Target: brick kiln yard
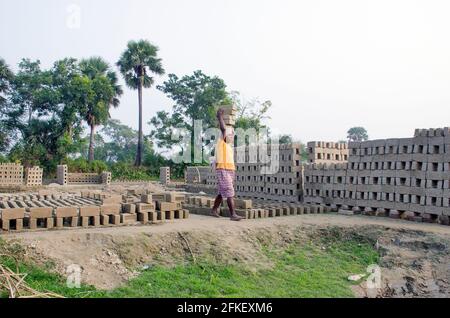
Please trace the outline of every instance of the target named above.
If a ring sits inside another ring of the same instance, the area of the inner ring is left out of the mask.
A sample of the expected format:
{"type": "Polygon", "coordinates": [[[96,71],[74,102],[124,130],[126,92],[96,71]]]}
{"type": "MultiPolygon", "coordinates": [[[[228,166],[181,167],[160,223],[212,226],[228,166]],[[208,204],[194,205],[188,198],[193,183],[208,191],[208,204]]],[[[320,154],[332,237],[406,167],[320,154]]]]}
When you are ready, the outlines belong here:
{"type": "MultiPolygon", "coordinates": [[[[161,208],[165,209],[163,202],[174,203],[184,197],[184,193],[175,188],[163,188],[159,183],[129,184],[84,187],[80,186],[53,188],[30,193],[3,194],[3,204],[14,201],[17,205],[41,202],[53,210],[53,228],[47,229],[48,218],[40,218],[30,223],[33,210],[26,208],[23,230],[3,231],[0,237],[9,242],[19,242],[25,249],[27,256],[38,264],[54,263],[56,271],[65,276],[67,265],[78,264],[83,269],[82,278],[84,282],[102,289],[109,289],[119,286],[138,274],[139,269],[148,264],[161,264],[169,266],[181,263],[194,257],[198,259],[212,257],[220,261],[230,261],[256,268],[269,267],[273,265],[262,252],[263,243],[268,242],[281,248],[296,241],[318,240],[328,233],[338,231],[343,239],[348,236],[356,236],[370,239],[379,251],[383,285],[377,296],[390,297],[431,297],[450,296],[449,290],[450,274],[449,265],[450,227],[442,225],[363,215],[342,215],[327,209],[307,205],[237,200],[240,213],[248,218],[242,222],[231,222],[226,218],[217,219],[204,215],[212,203],[210,198],[203,195],[188,193],[181,210],[190,210],[182,218],[178,218],[168,209],[165,220],[160,220],[161,208]],[[78,207],[77,214],[80,218],[75,225],[69,217],[63,220],[62,227],[58,230],[58,209],[64,204],[78,207]],[[104,217],[102,206],[108,206],[111,210],[120,194],[122,208],[117,219],[104,217]],[[91,215],[84,225],[82,213],[91,215]],[[98,205],[99,223],[95,223],[96,209],[98,205]],[[143,213],[150,216],[148,220],[144,219],[143,213]],[[38,226],[30,229],[30,224],[38,226]]],[[[355,295],[365,296],[364,284],[354,286],[355,295]]]]}
{"type": "MultiPolygon", "coordinates": [[[[215,172],[209,167],[186,167],[184,184],[171,182],[169,167],[160,168],[160,183],[111,183],[111,173],[91,174],[70,174],[65,165],[58,166],[57,179],[44,186],[40,167],[26,168],[13,164],[0,165],[0,188],[15,189],[15,193],[0,194],[0,238],[10,242],[16,240],[25,248],[27,255],[37,263],[54,262],[57,272],[64,274],[68,265],[77,264],[83,268],[82,281],[100,288],[112,289],[135,276],[143,266],[158,264],[170,265],[183,264],[186,260],[211,258],[224,263],[234,262],[254,269],[275,266],[263,251],[269,245],[276,249],[306,242],[321,244],[323,238],[334,238],[342,242],[350,239],[369,243],[379,254],[382,284],[378,297],[450,297],[450,188],[450,128],[436,129],[416,130],[413,138],[379,140],[346,144],[323,142],[308,142],[308,163],[301,162],[301,148],[298,144],[281,145],[279,153],[273,154],[279,162],[279,168],[272,174],[261,174],[261,164],[251,162],[259,155],[249,147],[237,154],[236,192],[238,196],[236,203],[237,213],[246,219],[240,223],[230,222],[228,218],[216,219],[208,216],[213,204],[216,185],[215,172]]],[[[353,288],[358,296],[366,296],[362,283],[353,288]]],[[[221,207],[220,214],[228,216],[227,207],[221,207]]]]}

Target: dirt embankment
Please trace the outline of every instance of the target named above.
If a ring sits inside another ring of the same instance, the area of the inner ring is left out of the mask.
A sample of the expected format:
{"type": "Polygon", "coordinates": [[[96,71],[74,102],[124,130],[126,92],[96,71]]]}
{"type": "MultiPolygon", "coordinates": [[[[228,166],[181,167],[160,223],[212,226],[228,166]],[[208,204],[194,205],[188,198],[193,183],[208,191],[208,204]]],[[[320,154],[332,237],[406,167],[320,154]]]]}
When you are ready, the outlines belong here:
{"type": "MultiPolygon", "coordinates": [[[[285,217],[272,219],[249,220],[238,223],[232,223],[225,219],[216,219],[194,215],[191,219],[151,226],[65,230],[65,231],[31,232],[4,235],[4,239],[18,241],[25,247],[27,256],[39,263],[54,263],[56,271],[64,275],[68,266],[74,264],[81,266],[83,281],[99,288],[111,289],[123,283],[135,275],[140,268],[160,264],[169,266],[193,259],[211,258],[221,262],[239,263],[252,268],[271,267],[271,262],[262,251],[262,246],[285,247],[296,242],[314,241],[331,235],[336,239],[346,239],[350,237],[371,242],[380,254],[382,288],[378,290],[378,297],[450,297],[450,227],[427,224],[418,224],[396,220],[358,216],[350,217],[335,215],[309,215],[285,217]]],[[[354,288],[355,293],[360,297],[368,296],[364,283],[354,288]]]]}

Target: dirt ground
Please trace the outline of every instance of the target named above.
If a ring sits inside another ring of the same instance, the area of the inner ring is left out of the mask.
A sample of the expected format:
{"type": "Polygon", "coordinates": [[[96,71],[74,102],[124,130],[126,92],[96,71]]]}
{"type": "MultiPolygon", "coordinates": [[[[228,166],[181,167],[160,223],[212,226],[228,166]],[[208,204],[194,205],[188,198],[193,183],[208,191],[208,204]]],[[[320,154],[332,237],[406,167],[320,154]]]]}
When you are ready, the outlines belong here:
{"type": "MultiPolygon", "coordinates": [[[[158,225],[83,229],[72,229],[55,231],[27,232],[3,235],[2,238],[20,242],[26,249],[27,256],[39,263],[53,263],[58,273],[65,274],[67,266],[74,264],[80,265],[82,269],[82,280],[99,288],[109,289],[118,286],[137,274],[137,270],[156,264],[163,264],[168,266],[194,258],[212,258],[224,262],[238,262],[254,268],[263,267],[272,265],[262,251],[262,243],[283,247],[297,240],[312,240],[338,230],[343,239],[349,235],[369,238],[381,255],[380,259],[382,288],[377,290],[377,297],[450,297],[450,227],[433,224],[417,223],[386,218],[359,216],[345,216],[333,214],[319,214],[250,220],[234,223],[225,218],[221,219],[193,215],[187,220],[177,220],[158,225]]],[[[355,294],[360,297],[369,296],[364,284],[353,287],[355,294]]]]}

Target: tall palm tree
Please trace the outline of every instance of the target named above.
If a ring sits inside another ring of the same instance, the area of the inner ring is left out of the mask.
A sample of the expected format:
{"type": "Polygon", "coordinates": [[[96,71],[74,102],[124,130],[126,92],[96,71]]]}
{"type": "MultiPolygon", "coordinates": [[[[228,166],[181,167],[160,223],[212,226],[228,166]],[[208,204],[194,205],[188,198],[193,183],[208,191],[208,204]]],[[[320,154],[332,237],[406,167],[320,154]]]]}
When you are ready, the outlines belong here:
{"type": "Polygon", "coordinates": [[[164,74],[164,70],[162,66],[161,59],[157,57],[158,47],[157,47],[146,40],[141,40],[137,41],[131,41],[128,43],[127,48],[122,54],[117,64],[124,78],[126,83],[129,88],[138,90],[139,112],[139,129],[138,144],[135,163],[135,166],[141,166],[143,155],[143,130],[142,123],[143,119],[142,108],[142,94],[143,88],[150,88],[154,83],[154,79],[150,74],[162,75],[164,74]]]}
{"type": "Polygon", "coordinates": [[[90,127],[90,132],[89,153],[88,158],[90,163],[94,160],[94,147],[95,127],[105,123],[110,117],[110,107],[119,107],[119,97],[122,95],[123,91],[120,85],[118,85],[118,79],[116,73],[110,69],[109,64],[99,57],[92,57],[88,59],[81,60],[79,64],[81,73],[83,77],[82,81],[87,87],[85,95],[85,106],[81,113],[90,127]]]}

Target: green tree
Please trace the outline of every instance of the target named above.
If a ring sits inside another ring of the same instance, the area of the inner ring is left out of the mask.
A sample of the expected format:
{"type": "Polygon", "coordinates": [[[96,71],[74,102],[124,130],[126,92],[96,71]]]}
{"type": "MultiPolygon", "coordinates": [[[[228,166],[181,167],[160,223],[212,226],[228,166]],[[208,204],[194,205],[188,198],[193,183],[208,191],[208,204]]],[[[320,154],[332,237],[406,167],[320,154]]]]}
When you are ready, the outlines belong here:
{"type": "Polygon", "coordinates": [[[279,144],[292,144],[293,142],[292,136],[290,135],[281,135],[279,138],[279,144]]]}
{"type": "Polygon", "coordinates": [[[89,150],[88,157],[89,162],[94,161],[94,144],[95,130],[96,126],[103,124],[110,118],[110,107],[119,107],[119,97],[123,92],[121,86],[117,84],[118,80],[116,74],[110,68],[107,62],[97,56],[91,58],[82,60],[80,63],[81,77],[77,78],[77,84],[84,88],[84,92],[81,103],[85,106],[79,110],[90,128],[89,150]]]}
{"type": "Polygon", "coordinates": [[[14,138],[14,143],[9,153],[10,160],[19,160],[26,165],[38,164],[49,170],[54,170],[55,166],[74,150],[75,146],[81,135],[82,129],[81,120],[78,114],[81,107],[78,96],[84,92],[74,82],[80,75],[76,59],[68,58],[55,62],[50,70],[41,70],[39,61],[22,60],[19,66],[19,70],[11,86],[11,97],[3,112],[4,117],[3,124],[14,138]]]}
{"type": "MultiPolygon", "coordinates": [[[[191,75],[187,75],[180,78],[174,74],[168,74],[168,80],[156,88],[163,92],[176,103],[172,106],[172,112],[160,111],[148,123],[154,127],[150,135],[156,140],[156,144],[160,147],[170,148],[176,144],[180,145],[183,151],[187,145],[182,145],[177,141],[172,139],[172,132],[176,129],[183,129],[189,132],[191,137],[191,145],[194,145],[194,120],[201,120],[204,127],[212,127],[216,125],[215,106],[222,103],[232,103],[227,98],[226,86],[223,80],[215,76],[211,77],[198,70],[191,75]]],[[[192,146],[191,159],[193,158],[193,148],[192,146]]]]}
{"type": "Polygon", "coordinates": [[[14,78],[14,74],[4,60],[0,57],[0,152],[4,151],[10,143],[10,138],[9,133],[3,121],[4,107],[6,107],[6,103],[10,92],[10,85],[14,78]]]}
{"type": "Polygon", "coordinates": [[[349,141],[353,141],[358,142],[365,141],[369,139],[369,137],[366,129],[362,127],[354,127],[350,129],[349,129],[347,133],[347,137],[349,141]]]}
{"type": "Polygon", "coordinates": [[[143,145],[144,141],[142,121],[143,121],[142,106],[142,94],[143,88],[150,88],[154,83],[154,78],[150,75],[154,74],[163,76],[164,72],[161,59],[157,57],[158,47],[157,47],[146,40],[141,40],[139,41],[130,41],[127,46],[127,48],[122,54],[117,64],[123,76],[128,87],[138,90],[139,114],[139,122],[138,143],[135,164],[137,166],[141,166],[143,158],[143,145]]]}
{"type": "Polygon", "coordinates": [[[229,94],[233,104],[235,105],[237,109],[236,128],[240,128],[245,129],[253,128],[258,131],[262,128],[267,128],[263,121],[270,118],[267,114],[272,106],[272,102],[268,100],[263,102],[256,98],[249,101],[244,100],[241,96],[239,92],[233,91],[229,94]]]}

